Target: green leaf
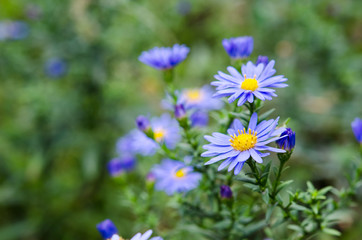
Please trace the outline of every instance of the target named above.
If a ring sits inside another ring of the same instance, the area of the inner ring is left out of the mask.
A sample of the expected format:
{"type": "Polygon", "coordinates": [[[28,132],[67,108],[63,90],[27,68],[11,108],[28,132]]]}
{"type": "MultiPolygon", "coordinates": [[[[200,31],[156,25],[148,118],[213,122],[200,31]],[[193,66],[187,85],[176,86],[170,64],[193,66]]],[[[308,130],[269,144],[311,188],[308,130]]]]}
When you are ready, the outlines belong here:
{"type": "Polygon", "coordinates": [[[267,119],[269,115],[275,111],[275,108],[274,108],[272,109],[271,109],[268,111],[264,113],[259,116],[259,121],[262,121],[266,119],[266,117],[267,119]]]}
{"type": "Polygon", "coordinates": [[[215,224],[214,225],[213,227],[217,229],[224,229],[228,228],[231,224],[231,220],[230,219],[226,219],[224,220],[219,222],[215,224]]]}
{"type": "Polygon", "coordinates": [[[256,180],[252,178],[246,177],[238,177],[240,178],[235,178],[235,180],[241,181],[246,183],[255,184],[256,184],[256,180]]]}
{"type": "Polygon", "coordinates": [[[292,180],[287,180],[289,181],[285,181],[280,184],[277,189],[277,193],[285,187],[289,185],[294,181],[292,180]]]}
{"type": "Polygon", "coordinates": [[[269,191],[267,188],[262,194],[262,198],[265,203],[268,204],[269,202],[269,191]]]}
{"type": "Polygon", "coordinates": [[[324,228],[322,231],[327,234],[334,236],[341,236],[341,233],[338,231],[334,229],[330,228],[324,228]]]}

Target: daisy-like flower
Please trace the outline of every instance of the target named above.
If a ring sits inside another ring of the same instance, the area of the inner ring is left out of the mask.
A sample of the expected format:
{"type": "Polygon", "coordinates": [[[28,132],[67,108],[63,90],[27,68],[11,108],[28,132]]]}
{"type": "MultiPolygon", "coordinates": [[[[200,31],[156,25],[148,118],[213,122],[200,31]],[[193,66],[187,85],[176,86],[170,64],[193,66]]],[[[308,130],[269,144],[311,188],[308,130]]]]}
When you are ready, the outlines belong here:
{"type": "MultiPolygon", "coordinates": [[[[133,240],[148,240],[152,234],[153,231],[151,230],[149,230],[144,233],[145,234],[138,233],[130,239],[133,240]]],[[[164,239],[158,236],[157,237],[153,237],[149,240],[162,240],[164,239]]]]}
{"type": "Polygon", "coordinates": [[[176,119],[170,118],[172,117],[168,114],[163,114],[161,117],[157,118],[153,118],[151,121],[151,127],[153,131],[154,135],[154,140],[160,144],[165,143],[166,147],[170,149],[174,149],[181,138],[179,125],[176,119]]]}
{"type": "Polygon", "coordinates": [[[225,50],[230,57],[234,59],[241,59],[250,56],[252,52],[253,48],[253,38],[249,36],[245,36],[243,37],[239,37],[227,39],[224,39],[222,42],[223,45],[225,50]]]}
{"type": "Polygon", "coordinates": [[[153,166],[152,172],[156,179],[155,188],[157,190],[166,192],[166,194],[171,195],[176,193],[180,193],[187,192],[197,187],[201,178],[202,177],[200,173],[194,172],[192,167],[188,166],[184,163],[179,161],[168,159],[164,159],[160,164],[153,166]]]}
{"type": "Polygon", "coordinates": [[[184,61],[188,54],[190,49],[185,45],[182,45],[176,44],[172,47],[156,47],[147,51],[142,52],[142,53],[139,57],[139,61],[143,62],[143,63],[152,67],[158,70],[163,70],[170,69],[174,67],[183,61],[184,61]]]}
{"type": "Polygon", "coordinates": [[[186,110],[193,109],[207,111],[220,109],[223,107],[223,103],[221,100],[213,98],[214,91],[210,86],[206,85],[201,88],[186,89],[181,92],[178,102],[184,105],[186,109],[186,110]]]}
{"type": "Polygon", "coordinates": [[[272,99],[272,97],[276,97],[275,90],[270,88],[283,88],[289,86],[283,82],[288,81],[283,75],[273,76],[276,71],[273,67],[276,61],[272,60],[265,67],[264,64],[255,65],[250,61],[245,65],[242,66],[242,75],[234,68],[229,66],[227,69],[231,75],[229,75],[219,71],[217,75],[213,76],[219,81],[213,81],[210,85],[217,86],[217,92],[213,97],[223,97],[230,96],[228,99],[229,103],[233,102],[237,99],[239,99],[237,105],[241,106],[247,101],[251,103],[254,101],[254,97],[261,99],[263,101],[272,99]]]}
{"type": "Polygon", "coordinates": [[[351,125],[353,132],[358,142],[362,144],[362,119],[358,118],[355,118],[351,125]]]}
{"type": "Polygon", "coordinates": [[[229,135],[227,135],[215,132],[210,136],[205,135],[205,139],[211,143],[203,146],[207,151],[201,154],[202,157],[214,157],[204,164],[207,165],[212,164],[222,160],[225,160],[218,168],[219,171],[229,166],[228,171],[234,170],[235,175],[239,174],[244,164],[250,157],[259,163],[263,162],[262,157],[268,156],[271,153],[262,153],[261,151],[279,152],[280,153],[285,152],[285,150],[267,146],[268,143],[273,142],[279,139],[281,133],[286,129],[284,128],[275,129],[278,123],[279,118],[273,120],[263,121],[257,124],[257,113],[254,113],[251,117],[248,127],[246,129],[238,119],[234,120],[232,127],[227,131],[229,135]]]}
{"type": "Polygon", "coordinates": [[[137,129],[133,129],[125,136],[119,139],[116,144],[116,149],[117,153],[121,156],[128,155],[134,155],[132,156],[139,154],[145,156],[149,156],[154,155],[159,147],[159,145],[153,140],[147,137],[144,133],[137,129]]]}

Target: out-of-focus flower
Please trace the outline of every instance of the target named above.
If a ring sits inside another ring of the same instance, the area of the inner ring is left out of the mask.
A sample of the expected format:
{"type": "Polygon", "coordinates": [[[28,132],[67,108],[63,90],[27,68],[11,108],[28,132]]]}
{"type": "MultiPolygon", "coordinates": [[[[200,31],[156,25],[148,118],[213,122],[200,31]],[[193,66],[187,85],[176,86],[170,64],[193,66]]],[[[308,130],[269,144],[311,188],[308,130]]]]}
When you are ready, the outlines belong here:
{"type": "Polygon", "coordinates": [[[114,177],[119,175],[123,173],[123,172],[132,171],[134,168],[136,163],[136,159],[132,156],[123,156],[125,157],[121,157],[115,158],[108,162],[107,167],[109,174],[114,177]]]}
{"type": "Polygon", "coordinates": [[[232,191],[228,185],[221,185],[220,188],[220,194],[221,198],[228,199],[232,198],[233,194],[232,195],[232,191]]]}
{"type": "Polygon", "coordinates": [[[29,32],[29,28],[28,24],[22,21],[4,21],[0,22],[0,40],[19,40],[23,39],[28,36],[29,32]]]}
{"type": "Polygon", "coordinates": [[[156,179],[155,175],[151,172],[149,172],[146,177],[146,181],[149,182],[154,182],[156,179]]]}
{"type": "Polygon", "coordinates": [[[26,12],[25,10],[26,16],[30,19],[35,20],[39,18],[40,17],[42,12],[39,6],[31,4],[29,4],[26,8],[26,12]]]}
{"type": "Polygon", "coordinates": [[[192,109],[202,110],[204,111],[217,110],[222,108],[224,103],[220,100],[212,97],[215,92],[214,91],[209,85],[206,85],[201,88],[187,89],[186,89],[181,92],[180,96],[178,101],[183,104],[187,110],[192,109]]]}
{"type": "Polygon", "coordinates": [[[196,111],[192,113],[190,117],[191,125],[191,126],[196,127],[203,127],[207,126],[207,125],[209,121],[209,117],[207,112],[201,111],[196,111]]]}
{"type": "Polygon", "coordinates": [[[137,128],[141,131],[145,132],[145,131],[149,130],[150,126],[150,123],[148,118],[142,115],[141,115],[136,118],[136,122],[137,128]]]}
{"type": "Polygon", "coordinates": [[[152,67],[159,70],[163,70],[170,69],[174,67],[184,60],[187,56],[189,52],[189,48],[185,45],[182,45],[176,44],[172,47],[156,47],[147,51],[142,52],[142,53],[139,57],[139,61],[143,62],[143,63],[152,67]]]}
{"type": "Polygon", "coordinates": [[[269,62],[268,57],[266,56],[259,55],[255,64],[255,65],[264,64],[265,67],[269,62]]]}
{"type": "Polygon", "coordinates": [[[216,86],[217,93],[213,97],[223,97],[230,96],[228,99],[229,103],[233,102],[237,99],[239,99],[237,105],[241,106],[247,101],[251,103],[254,101],[254,97],[258,98],[263,101],[272,99],[272,97],[276,97],[275,90],[270,88],[283,88],[289,86],[283,82],[288,81],[283,75],[273,76],[276,71],[273,67],[276,61],[272,60],[265,67],[264,64],[255,65],[250,61],[245,65],[242,66],[242,75],[234,68],[229,66],[227,69],[231,75],[219,71],[217,75],[213,76],[219,81],[212,82],[211,85],[216,86]]]}
{"type": "Polygon", "coordinates": [[[52,58],[48,60],[47,61],[45,65],[45,71],[48,76],[53,78],[57,78],[61,77],[66,74],[67,69],[67,65],[65,61],[59,58],[52,58]]]}
{"type": "Polygon", "coordinates": [[[229,166],[228,171],[234,170],[234,174],[237,175],[241,170],[244,164],[250,157],[259,163],[263,162],[262,157],[268,156],[271,153],[263,153],[259,151],[268,151],[282,153],[284,150],[268,146],[266,144],[273,142],[281,138],[279,135],[286,129],[282,128],[275,129],[278,123],[279,117],[275,120],[265,120],[257,124],[258,115],[255,112],[250,119],[249,125],[246,130],[239,120],[235,119],[231,128],[227,131],[229,135],[227,135],[215,132],[210,136],[205,135],[205,139],[211,143],[203,146],[207,151],[201,154],[202,157],[214,157],[204,164],[207,165],[212,164],[221,160],[226,159],[219,167],[218,172],[228,166],[229,166]]]}
{"type": "Polygon", "coordinates": [[[176,119],[182,119],[186,117],[186,111],[183,104],[178,104],[175,106],[175,110],[174,112],[176,119]]]}
{"type": "Polygon", "coordinates": [[[358,142],[362,144],[362,120],[359,118],[355,118],[353,122],[351,124],[352,129],[355,136],[358,142]]]}
{"type": "Polygon", "coordinates": [[[156,190],[164,191],[167,195],[172,195],[176,193],[180,193],[187,192],[197,187],[202,176],[200,173],[194,172],[192,167],[184,165],[185,163],[178,161],[169,159],[165,159],[159,164],[154,166],[152,170],[156,178],[156,182],[155,186],[156,190]]]}
{"type": "MultiPolygon", "coordinates": [[[[133,240],[148,240],[152,234],[153,231],[151,230],[149,230],[144,233],[145,234],[138,233],[130,239],[133,240]]],[[[156,237],[154,237],[149,240],[162,240],[164,239],[158,236],[156,237]]]]}
{"type": "Polygon", "coordinates": [[[276,142],[276,143],[278,147],[287,151],[290,151],[294,149],[295,145],[295,132],[293,132],[290,128],[286,128],[286,129],[281,135],[282,138],[278,139],[276,142]]]}
{"type": "Polygon", "coordinates": [[[130,131],[127,135],[121,138],[117,141],[116,148],[117,153],[121,156],[125,155],[126,154],[134,155],[139,154],[145,156],[149,156],[155,154],[155,153],[159,147],[159,145],[153,140],[149,138],[142,132],[137,129],[135,129],[130,131]]]}
{"type": "Polygon", "coordinates": [[[250,56],[252,52],[253,48],[253,38],[249,36],[245,36],[243,37],[238,37],[227,39],[223,39],[222,43],[224,47],[225,50],[230,57],[234,59],[241,59],[250,56]]]}
{"type": "Polygon", "coordinates": [[[176,8],[178,13],[183,16],[188,14],[191,10],[192,5],[191,4],[189,1],[181,0],[177,3],[177,4],[176,8]]]}
{"type": "Polygon", "coordinates": [[[166,147],[170,149],[174,149],[181,138],[179,125],[176,119],[170,118],[172,117],[168,114],[163,114],[162,116],[158,118],[154,118],[151,120],[151,124],[152,130],[154,134],[154,140],[159,143],[165,143],[166,147]]]}
{"type": "Polygon", "coordinates": [[[118,238],[116,238],[118,235],[118,231],[116,227],[112,221],[108,219],[107,219],[103,221],[96,226],[97,229],[101,235],[103,239],[111,239],[113,240],[118,238]]]}

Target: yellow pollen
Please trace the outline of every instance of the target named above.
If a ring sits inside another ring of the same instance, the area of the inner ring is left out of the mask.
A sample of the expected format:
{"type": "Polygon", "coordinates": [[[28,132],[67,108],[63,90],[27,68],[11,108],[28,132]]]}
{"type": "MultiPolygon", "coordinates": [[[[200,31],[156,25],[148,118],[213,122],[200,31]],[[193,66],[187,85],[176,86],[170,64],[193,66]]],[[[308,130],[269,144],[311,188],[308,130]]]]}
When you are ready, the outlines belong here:
{"type": "Polygon", "coordinates": [[[162,129],[154,131],[154,139],[158,142],[162,141],[164,137],[165,133],[166,132],[162,129]]]}
{"type": "Polygon", "coordinates": [[[238,130],[238,135],[234,134],[235,135],[229,135],[231,136],[230,143],[231,141],[231,146],[236,150],[241,151],[245,151],[250,149],[254,147],[257,142],[257,132],[249,130],[248,132],[247,132],[244,127],[243,131],[238,130]]]}
{"type": "Polygon", "coordinates": [[[200,90],[196,89],[191,89],[193,90],[187,90],[185,93],[186,97],[188,101],[193,103],[198,102],[201,100],[201,95],[200,90]]]}
{"type": "Polygon", "coordinates": [[[183,169],[178,170],[175,174],[175,177],[180,178],[184,177],[186,174],[185,170],[183,169]]]}
{"type": "Polygon", "coordinates": [[[258,88],[258,82],[255,78],[257,77],[255,75],[254,78],[246,78],[246,75],[244,75],[244,79],[245,79],[241,84],[241,88],[245,90],[249,90],[254,91],[258,88]]]}

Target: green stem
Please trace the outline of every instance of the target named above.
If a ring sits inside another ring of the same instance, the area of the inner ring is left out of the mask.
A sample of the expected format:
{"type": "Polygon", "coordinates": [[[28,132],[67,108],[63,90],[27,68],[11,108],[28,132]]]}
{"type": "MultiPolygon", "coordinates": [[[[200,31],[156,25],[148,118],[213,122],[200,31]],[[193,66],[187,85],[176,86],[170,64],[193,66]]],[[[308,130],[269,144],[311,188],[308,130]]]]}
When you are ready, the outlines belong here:
{"type": "Polygon", "coordinates": [[[256,166],[254,160],[253,162],[252,158],[249,158],[246,162],[249,166],[253,173],[258,185],[259,185],[259,188],[262,189],[262,185],[261,181],[260,174],[256,166]]]}
{"type": "Polygon", "coordinates": [[[274,183],[272,191],[270,196],[272,200],[272,204],[276,203],[275,202],[275,200],[277,193],[277,188],[280,182],[280,179],[283,168],[286,161],[280,161],[280,163],[278,171],[275,182],[274,183]]]}

